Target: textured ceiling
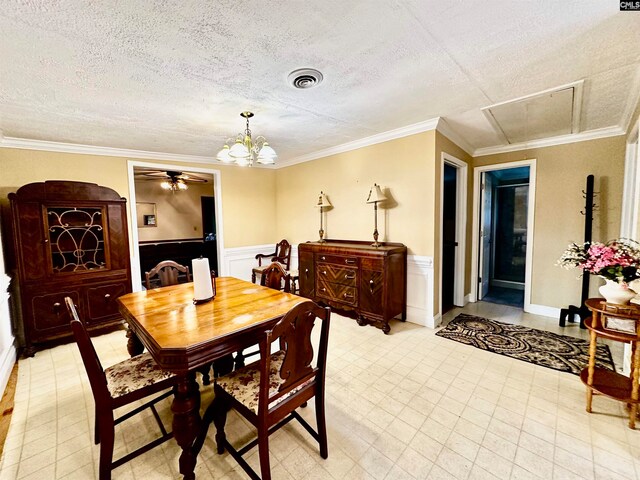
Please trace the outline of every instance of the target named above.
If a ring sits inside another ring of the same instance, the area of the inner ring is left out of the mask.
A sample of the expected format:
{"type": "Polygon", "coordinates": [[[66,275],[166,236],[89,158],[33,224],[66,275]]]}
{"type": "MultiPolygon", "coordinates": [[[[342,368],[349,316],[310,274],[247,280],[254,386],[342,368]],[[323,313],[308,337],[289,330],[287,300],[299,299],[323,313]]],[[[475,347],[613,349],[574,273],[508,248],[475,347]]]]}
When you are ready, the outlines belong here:
{"type": "Polygon", "coordinates": [[[32,1],[3,0],[0,15],[0,130],[3,136],[193,155],[214,155],[224,140],[242,130],[244,124],[238,113],[247,109],[256,113],[251,123],[252,132],[266,136],[283,161],[372,135],[442,116],[453,130],[474,149],[504,144],[480,108],[584,79],[580,132],[621,125],[638,75],[640,59],[640,13],[618,11],[618,2],[597,0],[563,1],[458,1],[324,0],[320,2],[286,1],[112,1],[58,0],[32,1]],[[325,82],[312,90],[295,90],[285,81],[290,70],[311,66],[323,72],[325,82]]]}

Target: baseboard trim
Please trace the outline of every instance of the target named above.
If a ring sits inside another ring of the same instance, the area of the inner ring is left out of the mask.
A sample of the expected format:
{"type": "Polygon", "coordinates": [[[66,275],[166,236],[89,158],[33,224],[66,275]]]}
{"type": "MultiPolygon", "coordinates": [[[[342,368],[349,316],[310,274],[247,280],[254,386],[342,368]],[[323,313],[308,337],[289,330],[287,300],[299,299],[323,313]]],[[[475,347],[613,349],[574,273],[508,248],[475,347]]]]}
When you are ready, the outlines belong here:
{"type": "Polygon", "coordinates": [[[0,362],[0,392],[0,396],[4,393],[13,368],[17,360],[17,354],[14,341],[12,341],[9,347],[3,352],[4,354],[2,359],[0,362]]]}
{"type": "Polygon", "coordinates": [[[559,319],[560,312],[560,308],[552,307],[543,305],[535,304],[525,305],[524,312],[531,313],[537,315],[559,319]]]}

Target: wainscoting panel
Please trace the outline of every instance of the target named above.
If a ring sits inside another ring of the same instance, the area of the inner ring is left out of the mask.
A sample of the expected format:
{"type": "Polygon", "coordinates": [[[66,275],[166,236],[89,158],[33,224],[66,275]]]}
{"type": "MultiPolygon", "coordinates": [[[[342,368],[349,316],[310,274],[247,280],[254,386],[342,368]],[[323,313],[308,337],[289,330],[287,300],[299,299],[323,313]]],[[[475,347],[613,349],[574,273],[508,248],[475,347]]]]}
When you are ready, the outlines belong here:
{"type": "Polygon", "coordinates": [[[255,257],[258,254],[266,254],[273,253],[275,246],[275,244],[249,246],[230,248],[225,248],[222,259],[220,263],[222,267],[221,276],[230,276],[242,279],[247,281],[251,281],[251,271],[257,264],[255,257]]]}
{"type": "MultiPolygon", "coordinates": [[[[8,291],[11,278],[0,271],[0,319],[3,319],[0,323],[0,397],[5,389],[13,367],[16,361],[16,349],[14,343],[14,338],[11,329],[12,322],[10,321],[9,304],[9,295],[8,291]]],[[[3,253],[0,250],[0,255],[3,253]]]]}
{"type": "Polygon", "coordinates": [[[435,328],[439,323],[440,314],[434,319],[434,281],[433,258],[428,256],[409,255],[407,259],[407,321],[432,328],[435,328]]]}

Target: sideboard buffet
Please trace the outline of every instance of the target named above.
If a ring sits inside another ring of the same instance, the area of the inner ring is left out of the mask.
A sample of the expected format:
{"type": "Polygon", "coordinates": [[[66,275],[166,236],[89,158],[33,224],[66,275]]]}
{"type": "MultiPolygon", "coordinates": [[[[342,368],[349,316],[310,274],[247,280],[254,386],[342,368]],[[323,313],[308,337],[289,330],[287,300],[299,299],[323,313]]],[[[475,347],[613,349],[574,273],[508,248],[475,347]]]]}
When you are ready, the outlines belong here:
{"type": "Polygon", "coordinates": [[[365,241],[328,240],[321,242],[310,242],[299,244],[298,248],[299,264],[299,294],[315,301],[343,311],[355,313],[359,325],[373,324],[387,334],[390,330],[389,320],[399,315],[404,322],[406,318],[406,281],[407,249],[405,245],[398,243],[383,243],[376,247],[365,241]]]}

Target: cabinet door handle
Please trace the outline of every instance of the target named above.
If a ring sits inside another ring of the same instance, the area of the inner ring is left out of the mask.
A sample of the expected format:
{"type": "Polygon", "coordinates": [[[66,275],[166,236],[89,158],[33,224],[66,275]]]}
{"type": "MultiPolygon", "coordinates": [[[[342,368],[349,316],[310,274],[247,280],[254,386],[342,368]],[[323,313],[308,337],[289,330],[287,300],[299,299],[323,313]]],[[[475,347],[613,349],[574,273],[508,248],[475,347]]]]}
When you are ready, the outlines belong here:
{"type": "Polygon", "coordinates": [[[53,305],[53,313],[57,315],[61,314],[60,313],[60,309],[61,305],[59,302],[55,302],[53,305]]]}
{"type": "Polygon", "coordinates": [[[109,300],[111,297],[111,295],[109,294],[105,294],[104,296],[105,300],[109,300]]]}
{"type": "Polygon", "coordinates": [[[305,268],[305,277],[308,277],[309,269],[307,268],[305,268]]]}
{"type": "Polygon", "coordinates": [[[351,265],[352,265],[356,263],[356,260],[354,259],[345,259],[345,263],[351,265]]]}
{"type": "Polygon", "coordinates": [[[353,300],[354,296],[353,294],[345,293],[344,292],[343,296],[346,300],[348,298],[353,300]]]}
{"type": "Polygon", "coordinates": [[[374,287],[374,282],[372,278],[369,282],[369,286],[371,293],[373,293],[374,287]]]}
{"type": "Polygon", "coordinates": [[[324,271],[323,269],[322,274],[326,276],[327,275],[327,271],[325,269],[324,271]]]}
{"type": "Polygon", "coordinates": [[[326,257],[324,256],[322,256],[321,259],[321,260],[325,261],[323,260],[326,260],[326,257]]]}
{"type": "Polygon", "coordinates": [[[354,279],[356,276],[355,271],[352,275],[346,274],[345,275],[345,279],[354,279]]]}
{"type": "Polygon", "coordinates": [[[326,292],[326,288],[322,287],[324,288],[321,288],[322,293],[323,292],[326,292]]]}

